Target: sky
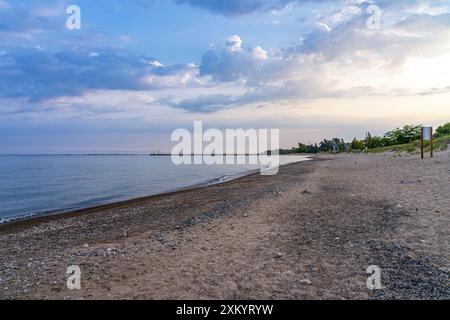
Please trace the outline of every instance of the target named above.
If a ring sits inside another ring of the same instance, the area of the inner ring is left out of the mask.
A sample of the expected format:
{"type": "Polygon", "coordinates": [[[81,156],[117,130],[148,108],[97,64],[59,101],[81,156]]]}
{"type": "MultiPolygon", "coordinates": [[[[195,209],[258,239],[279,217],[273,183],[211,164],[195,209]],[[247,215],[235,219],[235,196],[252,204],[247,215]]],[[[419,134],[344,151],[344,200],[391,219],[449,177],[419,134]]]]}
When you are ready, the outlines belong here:
{"type": "Polygon", "coordinates": [[[281,130],[281,147],[291,147],[299,143],[317,142],[324,138],[342,137],[347,140],[364,136],[367,131],[377,135],[406,124],[439,125],[450,121],[450,0],[421,1],[415,0],[378,1],[340,0],[96,0],[0,0],[0,153],[167,152],[173,144],[170,140],[171,131],[180,128],[193,129],[193,121],[202,120],[206,128],[272,128],[281,130]],[[66,10],[71,4],[80,7],[80,29],[68,28],[72,13],[66,10]]]}

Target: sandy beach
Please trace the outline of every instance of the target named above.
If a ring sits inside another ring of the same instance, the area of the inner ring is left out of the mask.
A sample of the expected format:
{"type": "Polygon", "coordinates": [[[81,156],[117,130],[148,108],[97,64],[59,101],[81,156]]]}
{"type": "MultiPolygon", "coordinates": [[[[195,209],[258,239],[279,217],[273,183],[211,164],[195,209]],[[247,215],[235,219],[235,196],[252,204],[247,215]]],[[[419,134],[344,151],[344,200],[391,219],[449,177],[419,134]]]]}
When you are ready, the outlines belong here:
{"type": "Polygon", "coordinates": [[[118,204],[0,226],[0,299],[450,299],[450,152],[438,152],[434,158],[422,160],[417,156],[388,153],[371,155],[319,155],[312,161],[283,166],[277,176],[251,175],[223,184],[130,201],[118,204]],[[68,290],[66,270],[69,265],[79,265],[82,272],[82,290],[68,290]],[[383,289],[372,291],[366,287],[367,268],[372,265],[380,266],[383,289]]]}

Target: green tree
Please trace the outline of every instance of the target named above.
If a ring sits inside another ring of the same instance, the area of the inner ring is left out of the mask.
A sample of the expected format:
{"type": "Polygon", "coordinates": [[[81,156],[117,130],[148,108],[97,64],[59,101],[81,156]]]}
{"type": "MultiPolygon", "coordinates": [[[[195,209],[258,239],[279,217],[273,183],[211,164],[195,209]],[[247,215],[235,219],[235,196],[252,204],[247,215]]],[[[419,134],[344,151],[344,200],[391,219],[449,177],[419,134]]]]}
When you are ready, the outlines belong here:
{"type": "Polygon", "coordinates": [[[331,140],[325,139],[320,142],[319,147],[320,151],[326,152],[333,151],[335,146],[337,147],[337,151],[345,151],[345,143],[343,139],[339,138],[334,138],[331,140]]]}
{"type": "Polygon", "coordinates": [[[407,125],[402,128],[398,128],[391,131],[390,131],[384,135],[387,140],[388,145],[392,145],[405,144],[412,142],[412,141],[420,139],[420,137],[422,125],[407,125]]]}
{"type": "Polygon", "coordinates": [[[378,148],[386,146],[389,140],[383,137],[376,136],[372,136],[369,132],[367,138],[368,147],[369,149],[378,148]]]}
{"type": "Polygon", "coordinates": [[[354,139],[351,144],[351,149],[354,150],[364,150],[365,148],[365,141],[354,138],[354,139]]]}
{"type": "Polygon", "coordinates": [[[444,136],[446,135],[450,135],[450,122],[437,128],[436,132],[438,137],[444,136]]]}

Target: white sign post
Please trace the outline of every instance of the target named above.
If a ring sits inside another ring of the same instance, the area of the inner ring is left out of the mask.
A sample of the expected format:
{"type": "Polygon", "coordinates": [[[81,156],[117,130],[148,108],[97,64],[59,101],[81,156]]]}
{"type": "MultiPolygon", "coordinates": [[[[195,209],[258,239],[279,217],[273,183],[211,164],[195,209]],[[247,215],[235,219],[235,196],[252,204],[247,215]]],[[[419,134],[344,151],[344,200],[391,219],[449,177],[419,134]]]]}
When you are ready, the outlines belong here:
{"type": "Polygon", "coordinates": [[[421,158],[424,159],[424,141],[430,141],[430,154],[433,159],[433,128],[431,127],[422,127],[421,130],[421,158]]]}

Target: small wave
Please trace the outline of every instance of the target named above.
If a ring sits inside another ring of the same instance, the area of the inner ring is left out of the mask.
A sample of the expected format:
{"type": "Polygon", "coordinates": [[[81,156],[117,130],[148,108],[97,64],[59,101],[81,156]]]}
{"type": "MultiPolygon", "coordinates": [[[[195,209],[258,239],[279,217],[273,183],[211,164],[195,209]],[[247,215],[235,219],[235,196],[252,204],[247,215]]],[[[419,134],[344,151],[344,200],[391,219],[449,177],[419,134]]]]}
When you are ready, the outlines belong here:
{"type": "Polygon", "coordinates": [[[214,179],[207,182],[207,185],[210,185],[219,184],[235,180],[242,177],[249,175],[256,172],[257,172],[261,171],[259,169],[257,170],[249,170],[234,174],[235,175],[226,175],[219,178],[214,179]]]}
{"type": "Polygon", "coordinates": [[[216,184],[218,184],[226,182],[233,180],[233,178],[227,175],[217,178],[211,179],[202,183],[195,185],[189,187],[195,187],[208,186],[216,184]]]}
{"type": "Polygon", "coordinates": [[[4,224],[9,223],[16,221],[27,219],[35,216],[39,214],[33,213],[29,213],[31,214],[22,215],[14,217],[0,218],[0,224],[4,224]]]}
{"type": "Polygon", "coordinates": [[[14,222],[19,221],[26,220],[32,218],[47,216],[54,214],[62,213],[67,212],[74,210],[79,209],[78,207],[69,207],[69,208],[57,210],[53,209],[36,211],[30,213],[22,214],[18,216],[10,217],[6,217],[0,218],[0,225],[14,222]]]}

